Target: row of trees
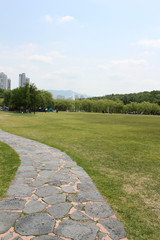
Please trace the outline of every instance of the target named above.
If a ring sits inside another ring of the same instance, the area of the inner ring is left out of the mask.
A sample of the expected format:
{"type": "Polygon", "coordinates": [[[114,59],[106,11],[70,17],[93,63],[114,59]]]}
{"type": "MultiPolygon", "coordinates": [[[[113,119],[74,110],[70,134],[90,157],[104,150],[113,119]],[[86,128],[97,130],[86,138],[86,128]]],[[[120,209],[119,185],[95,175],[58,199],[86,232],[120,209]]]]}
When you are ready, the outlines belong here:
{"type": "Polygon", "coordinates": [[[97,97],[89,98],[95,100],[102,99],[106,99],[116,101],[122,101],[125,105],[130,103],[133,102],[141,103],[143,102],[158,103],[160,106],[160,91],[149,91],[151,92],[146,91],[144,92],[137,93],[123,94],[114,94],[108,95],[101,97],[97,97]]]}
{"type": "Polygon", "coordinates": [[[95,112],[118,113],[136,113],[141,114],[139,113],[150,114],[160,114],[160,106],[156,103],[151,103],[146,101],[138,103],[139,102],[132,102],[128,104],[124,104],[124,102],[119,100],[114,101],[109,99],[94,99],[60,100],[55,100],[52,98],[52,94],[47,91],[42,90],[38,90],[34,84],[26,84],[25,87],[22,87],[11,90],[0,91],[1,95],[3,95],[4,100],[3,104],[11,110],[21,111],[25,111],[27,109],[30,111],[36,111],[42,108],[48,108],[57,109],[60,111],[76,111],[95,112]]]}
{"type": "Polygon", "coordinates": [[[93,112],[97,112],[116,113],[138,113],[138,114],[142,113],[147,114],[160,114],[160,107],[158,104],[154,103],[145,102],[139,103],[132,103],[124,105],[123,101],[118,101],[118,102],[110,100],[104,99],[96,100],[84,99],[82,100],[55,100],[55,108],[57,108],[62,111],[78,111],[93,112]]]}
{"type": "Polygon", "coordinates": [[[34,84],[26,84],[25,87],[22,87],[11,90],[8,90],[4,91],[3,95],[4,99],[4,105],[8,107],[9,107],[10,110],[16,110],[20,111],[22,110],[26,111],[27,108],[30,111],[35,111],[40,108],[53,108],[54,106],[54,102],[52,96],[52,94],[46,91],[42,90],[38,90],[34,84]]]}

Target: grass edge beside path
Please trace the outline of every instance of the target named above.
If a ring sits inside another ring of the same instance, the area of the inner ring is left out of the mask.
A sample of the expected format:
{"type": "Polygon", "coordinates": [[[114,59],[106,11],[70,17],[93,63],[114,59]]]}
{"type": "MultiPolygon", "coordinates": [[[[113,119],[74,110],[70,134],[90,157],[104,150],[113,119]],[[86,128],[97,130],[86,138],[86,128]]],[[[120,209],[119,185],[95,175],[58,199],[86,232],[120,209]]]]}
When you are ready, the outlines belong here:
{"type": "Polygon", "coordinates": [[[14,178],[15,178],[16,172],[21,162],[18,154],[8,145],[7,144],[0,141],[0,200],[1,200],[6,197],[7,190],[8,190],[11,183],[14,178]]]}

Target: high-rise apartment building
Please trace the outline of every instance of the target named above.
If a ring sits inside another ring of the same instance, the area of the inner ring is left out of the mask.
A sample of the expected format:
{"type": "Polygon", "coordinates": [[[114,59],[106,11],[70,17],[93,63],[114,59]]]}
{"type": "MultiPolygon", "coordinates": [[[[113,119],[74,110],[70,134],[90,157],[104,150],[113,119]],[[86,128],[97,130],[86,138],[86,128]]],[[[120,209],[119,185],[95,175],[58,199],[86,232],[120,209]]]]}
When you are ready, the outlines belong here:
{"type": "Polygon", "coordinates": [[[1,89],[5,89],[10,90],[11,88],[11,81],[12,80],[8,79],[7,75],[2,72],[0,74],[0,87],[1,89]]]}
{"type": "Polygon", "coordinates": [[[30,78],[27,78],[25,73],[21,73],[23,74],[19,74],[19,87],[24,87],[27,82],[29,85],[30,81],[30,78]]]}

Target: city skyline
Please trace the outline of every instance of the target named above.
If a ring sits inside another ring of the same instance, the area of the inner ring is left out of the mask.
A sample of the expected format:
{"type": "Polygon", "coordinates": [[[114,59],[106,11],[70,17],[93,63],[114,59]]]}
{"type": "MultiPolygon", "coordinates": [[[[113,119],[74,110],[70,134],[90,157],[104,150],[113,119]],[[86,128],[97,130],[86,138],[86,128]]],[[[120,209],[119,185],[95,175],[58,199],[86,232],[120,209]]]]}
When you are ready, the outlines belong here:
{"type": "Polygon", "coordinates": [[[1,72],[0,73],[0,89],[10,90],[11,88],[11,79],[9,79],[7,75],[5,73],[1,72]]]}
{"type": "Polygon", "coordinates": [[[115,93],[131,93],[156,90],[160,90],[160,71],[159,67],[160,63],[160,17],[159,13],[160,3],[158,0],[148,1],[150,0],[132,1],[124,0],[120,1],[116,0],[88,0],[84,1],[64,0],[48,0],[22,1],[0,0],[0,6],[2,10],[0,17],[0,27],[1,31],[0,48],[1,59],[0,60],[0,72],[5,72],[12,80],[12,88],[18,87],[17,77],[20,72],[26,72],[39,89],[71,90],[92,96],[100,96],[115,93]],[[25,12],[29,12],[29,17],[26,18],[25,12]]]}

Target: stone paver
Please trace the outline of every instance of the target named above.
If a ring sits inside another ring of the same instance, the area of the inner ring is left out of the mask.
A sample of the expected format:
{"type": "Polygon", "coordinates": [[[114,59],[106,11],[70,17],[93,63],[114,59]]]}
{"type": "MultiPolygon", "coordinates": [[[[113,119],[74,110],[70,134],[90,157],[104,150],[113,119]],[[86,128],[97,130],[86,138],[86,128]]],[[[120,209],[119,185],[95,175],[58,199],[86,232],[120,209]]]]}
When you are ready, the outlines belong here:
{"type": "Polygon", "coordinates": [[[28,214],[33,213],[39,212],[44,210],[46,208],[47,204],[42,203],[38,201],[30,201],[23,210],[23,212],[28,214]]]}
{"type": "Polygon", "coordinates": [[[63,220],[58,227],[55,232],[57,234],[63,236],[67,238],[71,238],[77,240],[91,240],[95,239],[98,231],[98,227],[94,224],[96,223],[84,223],[76,221],[68,220],[63,220]]]}
{"type": "Polygon", "coordinates": [[[55,224],[55,220],[49,216],[45,213],[34,213],[36,214],[27,215],[22,217],[16,221],[15,227],[15,231],[22,235],[27,235],[25,236],[34,235],[40,235],[49,233],[53,231],[53,228],[55,224]]]}
{"type": "Polygon", "coordinates": [[[123,224],[116,219],[113,211],[103,198],[86,172],[80,167],[67,155],[59,150],[37,142],[4,132],[0,130],[0,140],[11,146],[19,155],[21,160],[21,164],[12,183],[7,192],[7,197],[0,201],[0,240],[60,240],[64,239],[71,240],[121,240],[126,237],[123,224]]]}
{"type": "Polygon", "coordinates": [[[68,202],[64,202],[66,203],[61,203],[54,205],[53,206],[48,208],[47,211],[49,214],[55,218],[62,218],[66,215],[67,215],[72,206],[72,204],[68,202]]]}

